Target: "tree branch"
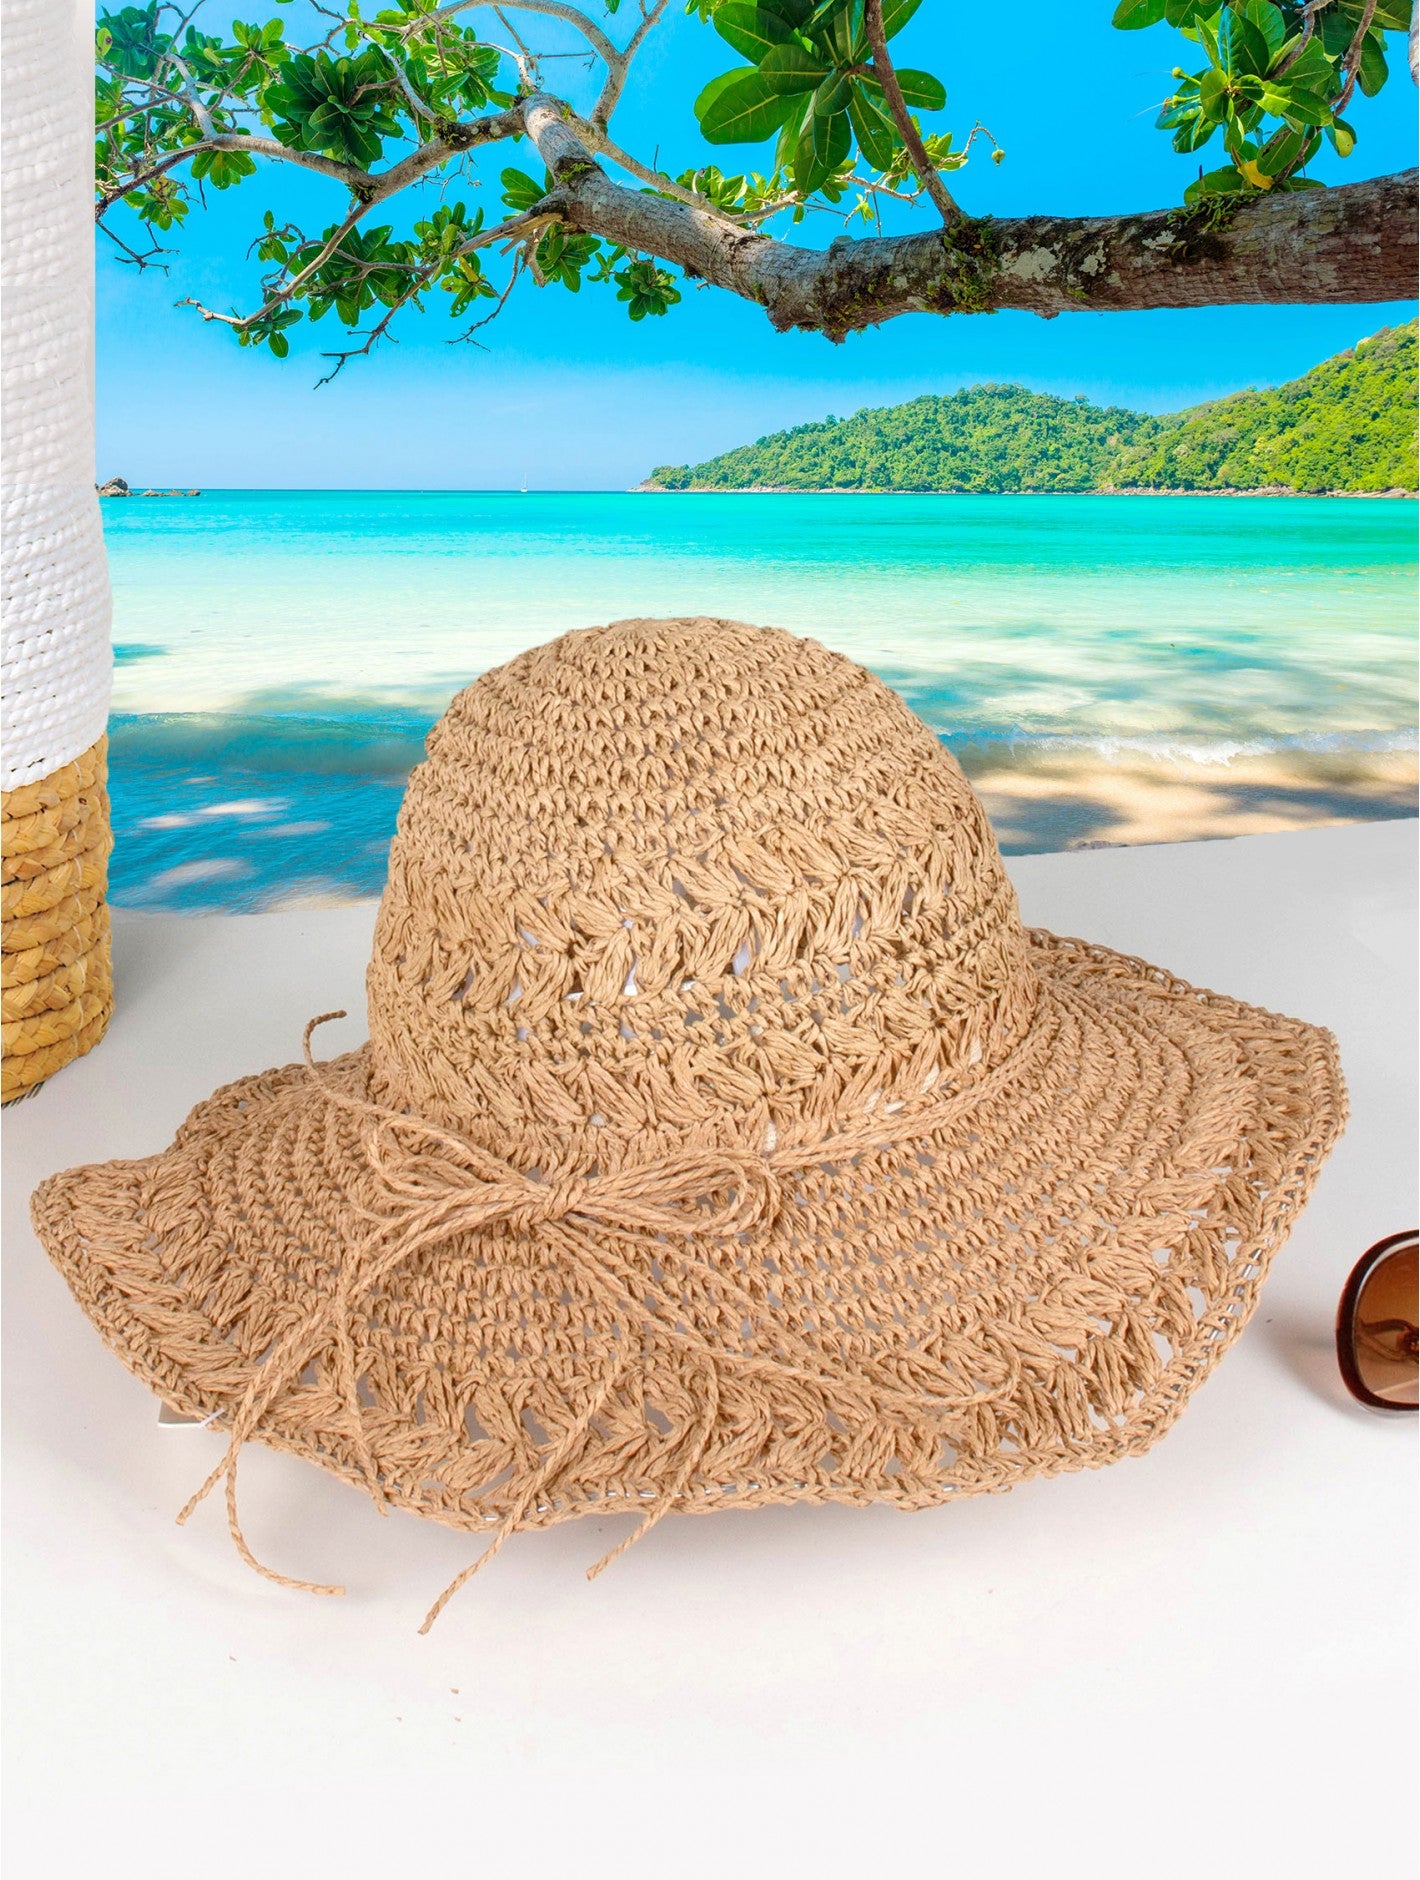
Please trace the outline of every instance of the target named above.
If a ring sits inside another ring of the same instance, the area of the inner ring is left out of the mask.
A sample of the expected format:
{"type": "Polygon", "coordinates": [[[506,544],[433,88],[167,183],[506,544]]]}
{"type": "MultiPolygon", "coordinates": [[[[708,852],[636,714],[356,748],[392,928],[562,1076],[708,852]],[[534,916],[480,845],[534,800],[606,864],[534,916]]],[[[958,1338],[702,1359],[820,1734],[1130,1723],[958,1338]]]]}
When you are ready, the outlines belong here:
{"type": "MultiPolygon", "coordinates": [[[[694,191],[685,187],[663,173],[641,162],[614,142],[595,122],[590,122],[575,115],[567,120],[587,149],[610,159],[617,167],[638,180],[687,205],[700,207],[718,215],[730,226],[742,225],[744,218],[716,207],[694,191]]],[[[788,195],[784,200],[786,204],[798,199],[788,195]]]]}
{"type": "Polygon", "coordinates": [[[462,256],[502,242],[518,243],[538,233],[559,219],[560,201],[558,195],[554,193],[535,209],[526,211],[477,232],[461,244],[456,252],[462,256]]]}
{"type": "Polygon", "coordinates": [[[1365,41],[1371,27],[1377,8],[1377,0],[1367,0],[1362,16],[1342,61],[1341,68],[1346,77],[1343,87],[1333,108],[1334,114],[1339,117],[1348,106],[1356,85],[1365,41]]]}
{"type": "Polygon", "coordinates": [[[607,63],[607,73],[600,95],[592,111],[592,120],[604,132],[623,92],[631,63],[648,35],[658,23],[664,11],[666,0],[654,0],[637,27],[625,49],[607,63]]]}
{"type": "Polygon", "coordinates": [[[366,333],[360,345],[323,352],[321,357],[334,362],[328,372],[315,381],[314,389],[319,389],[335,379],[348,361],[353,358],[367,356],[384,337],[394,338],[388,331],[395,315],[419,292],[427,285],[431,270],[426,268],[417,272],[407,287],[387,308],[371,330],[366,333]]]}
{"type": "Polygon", "coordinates": [[[239,329],[250,325],[289,303],[314,277],[322,266],[334,255],[347,235],[352,231],[367,212],[370,205],[357,201],[344,219],[324,242],[313,259],[266,300],[254,314],[247,316],[236,323],[239,329]]]}
{"type": "MultiPolygon", "coordinates": [[[[572,26],[581,33],[609,69],[624,57],[599,26],[584,13],[561,0],[499,0],[508,9],[533,13],[557,19],[572,26]]],[[[416,15],[403,31],[404,37],[412,37],[429,25],[451,17],[472,7],[489,4],[491,0],[449,0],[446,4],[429,13],[416,15]]]]}
{"type": "MultiPolygon", "coordinates": [[[[647,37],[662,17],[668,0],[656,0],[643,10],[642,17],[625,48],[620,50],[589,15],[562,0],[500,0],[506,10],[516,10],[558,20],[579,32],[605,67],[606,75],[590,119],[604,132],[624,90],[630,65],[647,37]]],[[[491,0],[452,0],[432,13],[418,16],[404,32],[408,38],[428,25],[479,5],[491,4],[491,0]]]]}
{"type": "Polygon", "coordinates": [[[1302,31],[1292,52],[1276,69],[1275,76],[1280,77],[1290,71],[1305,51],[1314,34],[1316,15],[1330,4],[1332,0],[1303,0],[1302,10],[1302,31]]]}
{"type": "Polygon", "coordinates": [[[107,210],[129,193],[204,151],[240,151],[307,168],[341,183],[369,206],[387,199],[454,157],[492,142],[507,140],[522,133],[521,113],[514,108],[460,124],[444,137],[428,140],[384,172],[371,172],[313,153],[293,149],[275,139],[241,133],[220,133],[199,140],[165,156],[138,174],[98,194],[95,211],[95,221],[101,221],[107,210]]]}
{"type": "Polygon", "coordinates": [[[521,114],[514,108],[458,124],[447,135],[426,141],[386,171],[368,174],[360,173],[362,180],[358,187],[372,203],[385,200],[454,157],[489,143],[506,140],[519,135],[522,129],[521,114]]]}
{"type": "Polygon", "coordinates": [[[508,280],[491,311],[473,322],[461,333],[446,343],[451,344],[471,344],[482,350],[488,350],[472,336],[478,331],[489,324],[501,314],[518,281],[525,265],[525,253],[521,251],[514,258],[508,280]]]}
{"type": "Polygon", "coordinates": [[[101,136],[118,124],[133,116],[147,113],[164,103],[190,104],[184,94],[163,86],[154,80],[147,81],[147,87],[150,95],[95,125],[95,137],[101,136]]]}
{"type": "Polygon", "coordinates": [[[115,231],[104,224],[99,224],[101,232],[123,252],[127,264],[134,265],[140,272],[150,267],[155,268],[164,273],[169,271],[166,263],[157,262],[154,257],[176,251],[163,248],[149,230],[151,243],[148,249],[140,252],[124,241],[115,231]]]}
{"type": "Polygon", "coordinates": [[[123,182],[99,193],[95,207],[95,220],[101,220],[109,208],[128,194],[205,151],[228,150],[244,151],[254,156],[263,155],[315,171],[354,190],[368,185],[371,180],[363,170],[317,154],[294,150],[274,139],[237,133],[224,133],[202,138],[165,156],[123,182]]]}
{"type": "Polygon", "coordinates": [[[1413,294],[1417,259],[1416,172],[1332,188],[1271,194],[1241,203],[1224,222],[1209,213],[1172,210],[1125,216],[962,221],[948,231],[837,241],[826,251],[805,250],[729,224],[710,209],[631,190],[615,183],[592,157],[558,99],[537,93],[522,103],[523,121],[557,186],[565,225],[653,256],[763,307],[774,328],[816,330],[835,340],[907,312],[954,313],[1017,309],[1048,317],[1064,312],[1188,307],[1219,304],[1350,303],[1406,298],[1413,294]]]}
{"type": "Polygon", "coordinates": [[[515,26],[500,7],[494,5],[493,10],[500,23],[512,38],[516,49],[508,54],[518,66],[521,87],[536,89],[540,81],[538,72],[537,57],[532,53],[515,26]]]}
{"type": "Polygon", "coordinates": [[[864,29],[873,53],[873,70],[913,166],[922,184],[949,228],[964,219],[964,213],[943,183],[928,154],[924,143],[907,107],[887,46],[880,0],[864,0],[864,29]]]}

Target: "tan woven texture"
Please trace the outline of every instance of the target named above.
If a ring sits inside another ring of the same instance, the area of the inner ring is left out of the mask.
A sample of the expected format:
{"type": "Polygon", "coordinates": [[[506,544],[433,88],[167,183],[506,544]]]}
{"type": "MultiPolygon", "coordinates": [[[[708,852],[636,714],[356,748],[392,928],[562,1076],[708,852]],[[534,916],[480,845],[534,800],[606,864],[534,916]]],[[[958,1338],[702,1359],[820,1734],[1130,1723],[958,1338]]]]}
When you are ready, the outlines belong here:
{"type": "Polygon", "coordinates": [[[3,873],[3,985],[3,1100],[8,1101],[28,1093],[99,1040],[113,1011],[109,921],[105,896],[111,839],[106,780],[106,739],[101,739],[76,760],[41,780],[4,792],[0,839],[3,873]]]}
{"type": "Polygon", "coordinates": [[[1330,1034],[1192,987],[1149,964],[1023,926],[982,806],[937,738],[879,680],[811,641],[717,620],[630,621],[567,636],[479,679],[435,727],[401,813],[368,979],[369,1046],[239,1081],[197,1108],[165,1154],[61,1174],[38,1191],[34,1214],[46,1246],[107,1341],[169,1403],[231,1432],[223,1476],[236,1540],[236,1453],[248,1437],[306,1456],[388,1502],[494,1538],[593,1511],[660,1515],[799,1500],[926,1506],[1145,1450],[1237,1333],[1344,1117],[1344,1092],[1330,1034]]]}

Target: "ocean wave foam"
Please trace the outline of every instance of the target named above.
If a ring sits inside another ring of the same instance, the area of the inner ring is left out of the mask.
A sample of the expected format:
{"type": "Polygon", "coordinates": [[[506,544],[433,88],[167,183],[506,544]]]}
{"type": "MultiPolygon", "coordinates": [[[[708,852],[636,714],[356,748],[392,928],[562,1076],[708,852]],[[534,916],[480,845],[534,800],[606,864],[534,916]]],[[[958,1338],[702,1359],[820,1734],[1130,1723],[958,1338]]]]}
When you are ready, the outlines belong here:
{"type": "MultiPolygon", "coordinates": [[[[113,763],[175,770],[216,762],[232,788],[232,773],[280,773],[399,781],[422,759],[432,713],[387,711],[314,716],[233,714],[115,715],[109,727],[113,763]]],[[[1364,729],[1209,737],[1183,732],[1157,734],[1051,733],[1016,726],[1003,728],[963,725],[947,729],[937,724],[936,733],[952,751],[1006,752],[1014,759],[1086,751],[1111,764],[1131,759],[1223,767],[1236,760],[1284,755],[1379,755],[1416,750],[1420,742],[1416,729],[1364,729]]],[[[264,799],[222,801],[188,814],[241,817],[263,815],[278,805],[264,799]]]]}

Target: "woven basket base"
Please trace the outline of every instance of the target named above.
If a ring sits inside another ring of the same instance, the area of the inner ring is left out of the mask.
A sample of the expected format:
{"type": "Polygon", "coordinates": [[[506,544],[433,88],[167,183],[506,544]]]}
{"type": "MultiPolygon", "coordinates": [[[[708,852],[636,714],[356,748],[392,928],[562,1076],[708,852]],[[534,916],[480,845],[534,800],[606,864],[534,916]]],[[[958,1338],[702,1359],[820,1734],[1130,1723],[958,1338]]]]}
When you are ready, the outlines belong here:
{"type": "Polygon", "coordinates": [[[0,819],[0,901],[4,913],[0,940],[0,1045],[4,1045],[0,1099],[7,1103],[32,1092],[58,1070],[93,1047],[106,1029],[112,1010],[110,923],[105,897],[111,836],[106,780],[106,739],[101,739],[75,761],[39,781],[4,793],[0,819]]]}

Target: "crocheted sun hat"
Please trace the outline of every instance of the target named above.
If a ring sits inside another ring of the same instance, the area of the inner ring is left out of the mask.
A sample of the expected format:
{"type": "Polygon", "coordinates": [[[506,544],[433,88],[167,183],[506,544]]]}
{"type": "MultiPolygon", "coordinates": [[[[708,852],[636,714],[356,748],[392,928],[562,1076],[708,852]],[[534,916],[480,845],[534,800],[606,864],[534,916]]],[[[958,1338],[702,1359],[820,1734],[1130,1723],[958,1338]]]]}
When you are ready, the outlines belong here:
{"type": "Polygon", "coordinates": [[[308,1458],[389,1503],[495,1538],[587,1513],[697,1511],[801,1500],[924,1506],[1138,1453],[1155,1441],[1236,1334],[1343,1121],[1345,1097],[1330,1034],[1188,985],[1144,961],[1025,927],[980,802],[936,736],[870,673],[809,640],[719,620],[628,621],[560,637],[462,691],[432,732],[400,817],[368,975],[369,1045],[241,1080],[197,1107],[165,1153],[59,1174],[37,1192],[33,1214],[45,1246],[108,1344],[168,1405],[230,1431],[224,1474],[234,1538],[236,1453],[248,1437],[308,1458]]]}

